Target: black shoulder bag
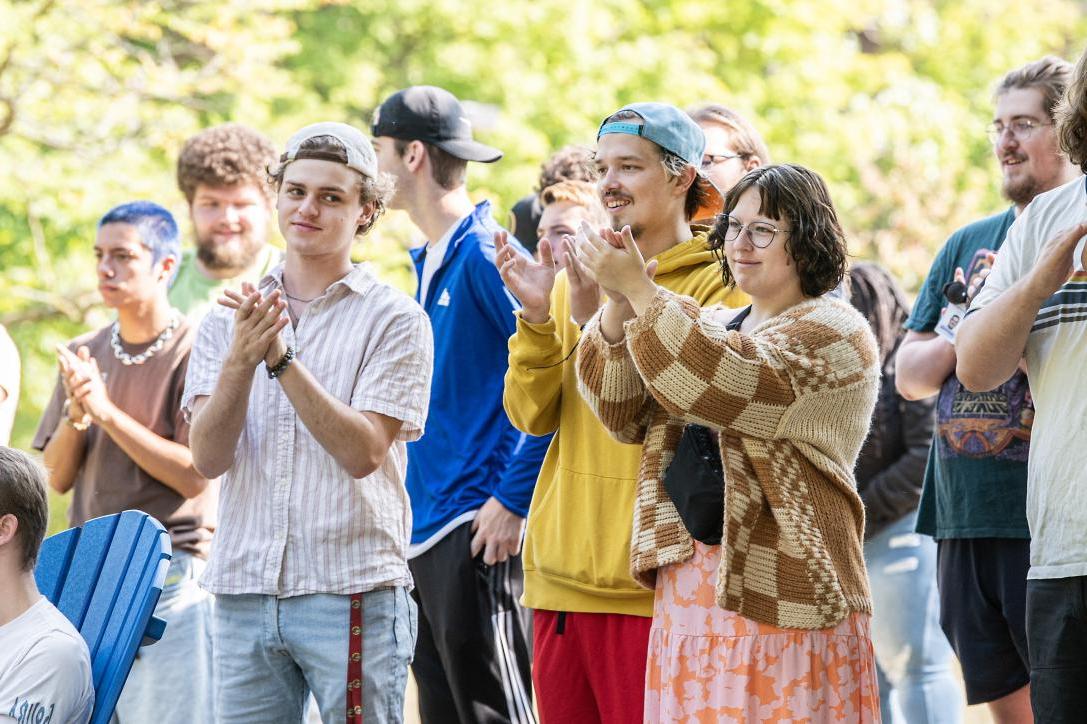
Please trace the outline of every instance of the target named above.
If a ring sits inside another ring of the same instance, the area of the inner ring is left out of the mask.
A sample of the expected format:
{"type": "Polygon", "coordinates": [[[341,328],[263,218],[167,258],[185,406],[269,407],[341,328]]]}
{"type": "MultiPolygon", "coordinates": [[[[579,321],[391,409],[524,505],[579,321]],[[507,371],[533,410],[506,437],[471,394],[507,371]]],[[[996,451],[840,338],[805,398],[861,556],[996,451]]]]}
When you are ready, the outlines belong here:
{"type": "MultiPolygon", "coordinates": [[[[676,508],[685,527],[693,538],[707,545],[719,545],[722,539],[724,512],[724,476],[720,450],[715,432],[704,426],[691,424],[685,427],[674,456],[664,475],[664,487],[676,508]]],[[[738,314],[726,327],[730,330],[737,330],[750,312],[749,307],[738,314]]]]}

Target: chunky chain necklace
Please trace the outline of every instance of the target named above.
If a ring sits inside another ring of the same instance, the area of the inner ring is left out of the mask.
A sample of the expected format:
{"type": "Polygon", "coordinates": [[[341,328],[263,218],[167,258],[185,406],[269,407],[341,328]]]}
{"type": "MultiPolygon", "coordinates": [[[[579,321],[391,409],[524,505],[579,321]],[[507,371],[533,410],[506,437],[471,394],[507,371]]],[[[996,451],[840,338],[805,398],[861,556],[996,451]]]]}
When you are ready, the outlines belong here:
{"type": "Polygon", "coordinates": [[[166,342],[170,340],[180,324],[180,317],[175,311],[170,322],[147,349],[137,355],[131,355],[124,350],[122,346],[119,329],[119,323],[115,321],[111,328],[111,345],[114,356],[125,366],[136,365],[141,365],[162,349],[166,342]]]}

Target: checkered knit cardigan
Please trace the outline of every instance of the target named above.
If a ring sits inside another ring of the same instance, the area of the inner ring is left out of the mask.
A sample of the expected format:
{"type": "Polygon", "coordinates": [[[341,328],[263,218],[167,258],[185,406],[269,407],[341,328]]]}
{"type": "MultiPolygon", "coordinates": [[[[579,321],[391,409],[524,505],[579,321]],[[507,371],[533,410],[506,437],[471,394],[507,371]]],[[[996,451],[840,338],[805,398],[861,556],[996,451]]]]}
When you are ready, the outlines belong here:
{"type": "Polygon", "coordinates": [[[578,360],[579,390],[605,426],[622,442],[643,443],[631,545],[631,573],[638,582],[652,589],[658,567],[684,561],[693,556],[693,543],[661,482],[687,422],[718,430],[726,481],[723,548],[716,586],[717,604],[751,619],[784,628],[815,629],[834,627],[852,612],[872,611],[862,549],[864,514],[852,470],[869,426],[879,386],[879,355],[867,321],[848,304],[824,297],[808,300],[759,325],[748,334],[726,330],[719,310],[701,309],[693,300],[662,289],[642,315],[626,324],[626,340],[610,346],[599,331],[599,313],[584,330],[578,360]]]}

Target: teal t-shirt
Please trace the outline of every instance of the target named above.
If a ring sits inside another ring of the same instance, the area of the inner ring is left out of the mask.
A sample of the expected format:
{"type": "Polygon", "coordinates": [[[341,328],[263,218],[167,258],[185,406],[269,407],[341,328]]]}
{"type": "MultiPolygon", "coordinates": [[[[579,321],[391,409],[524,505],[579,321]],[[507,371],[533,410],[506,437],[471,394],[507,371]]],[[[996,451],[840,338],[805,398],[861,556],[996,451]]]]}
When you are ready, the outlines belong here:
{"type": "MultiPolygon", "coordinates": [[[[973,393],[966,390],[952,373],[940,389],[937,405],[937,426],[927,466],[918,514],[917,531],[938,538],[1030,538],[1025,511],[1027,476],[1027,460],[1034,409],[1026,376],[1019,370],[1010,380],[991,392],[973,393]]],[[[964,269],[968,283],[987,267],[986,254],[998,250],[1015,218],[1014,208],[978,221],[954,232],[935,259],[905,327],[918,332],[932,332],[947,301],[941,292],[945,284],[953,280],[956,267],[964,269]]]]}

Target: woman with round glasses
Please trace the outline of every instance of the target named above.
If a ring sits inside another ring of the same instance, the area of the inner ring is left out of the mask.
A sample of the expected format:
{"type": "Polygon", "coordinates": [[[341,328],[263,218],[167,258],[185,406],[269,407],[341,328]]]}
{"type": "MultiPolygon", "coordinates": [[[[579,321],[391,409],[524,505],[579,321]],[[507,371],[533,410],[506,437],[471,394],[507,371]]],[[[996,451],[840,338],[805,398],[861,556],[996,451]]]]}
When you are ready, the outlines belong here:
{"type": "Polygon", "coordinates": [[[610,300],[585,328],[577,363],[581,392],[602,422],[622,441],[643,443],[631,549],[632,574],[656,594],[648,657],[645,720],[878,722],[880,715],[870,628],[871,603],[862,550],[864,516],[852,471],[872,416],[879,383],[879,354],[867,321],[848,304],[825,296],[844,278],[846,243],[825,185],[817,174],[797,165],[773,165],[752,170],[729,193],[710,239],[721,260],[723,281],[751,295],[751,306],[738,310],[702,309],[692,300],[657,287],[628,230],[579,233],[578,255],[610,300]]]}

